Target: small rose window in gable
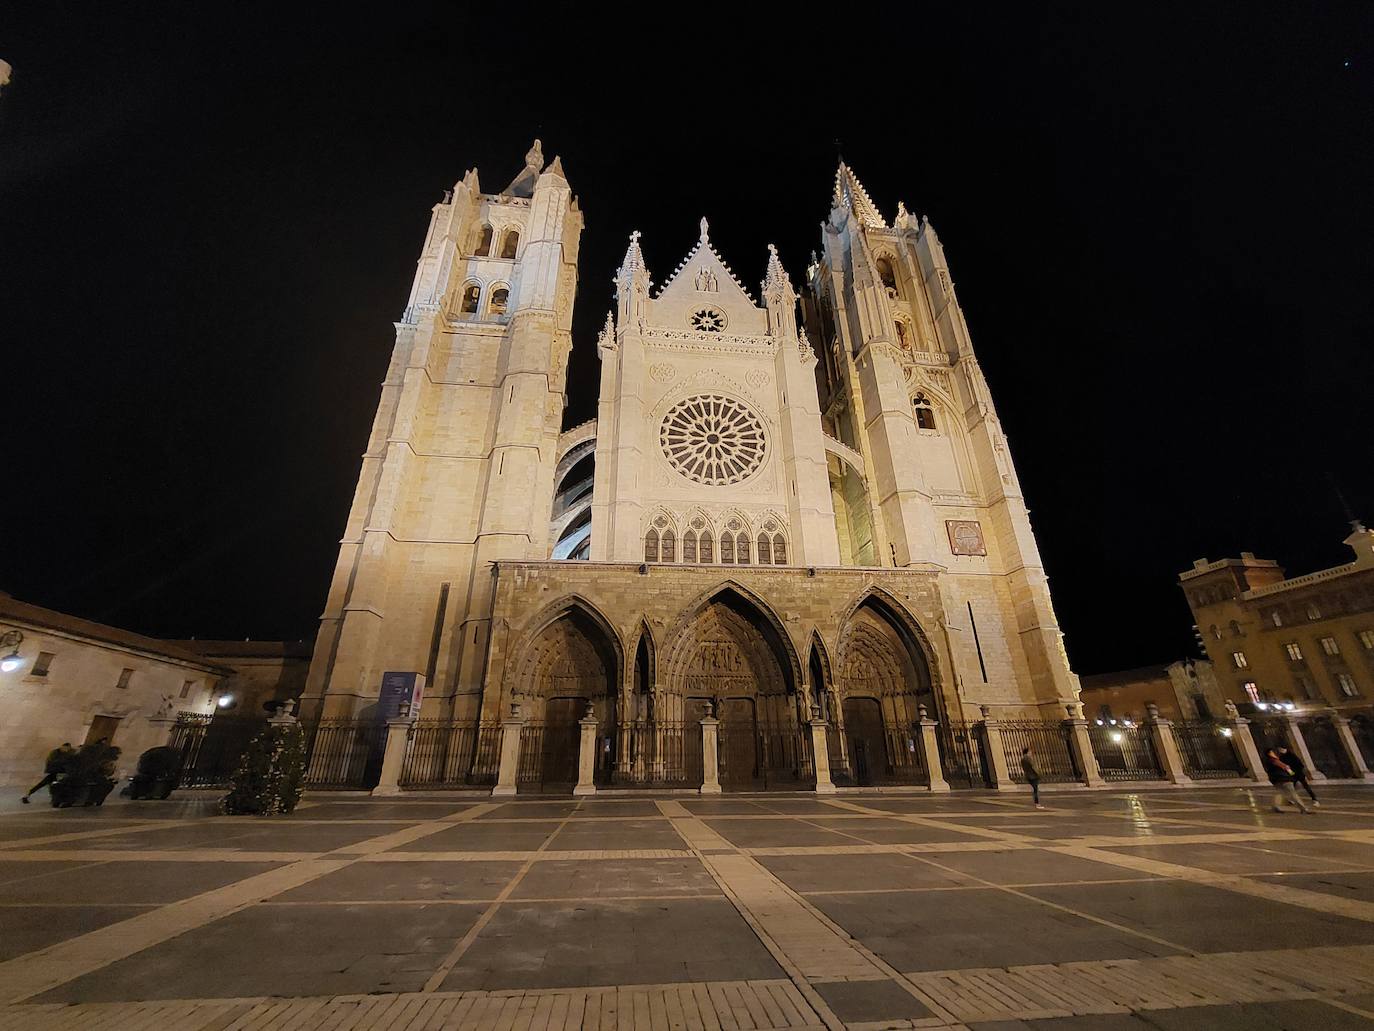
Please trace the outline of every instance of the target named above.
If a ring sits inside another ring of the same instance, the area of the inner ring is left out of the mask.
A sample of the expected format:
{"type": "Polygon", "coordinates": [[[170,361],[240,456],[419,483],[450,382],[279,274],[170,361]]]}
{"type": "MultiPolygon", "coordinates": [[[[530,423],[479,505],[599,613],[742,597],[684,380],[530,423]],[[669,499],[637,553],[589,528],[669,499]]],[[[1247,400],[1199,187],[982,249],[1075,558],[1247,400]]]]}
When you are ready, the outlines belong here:
{"type": "Polygon", "coordinates": [[[689,320],[692,328],[698,331],[715,333],[722,331],[725,325],[725,318],[722,312],[713,308],[704,308],[694,311],[689,320]]]}

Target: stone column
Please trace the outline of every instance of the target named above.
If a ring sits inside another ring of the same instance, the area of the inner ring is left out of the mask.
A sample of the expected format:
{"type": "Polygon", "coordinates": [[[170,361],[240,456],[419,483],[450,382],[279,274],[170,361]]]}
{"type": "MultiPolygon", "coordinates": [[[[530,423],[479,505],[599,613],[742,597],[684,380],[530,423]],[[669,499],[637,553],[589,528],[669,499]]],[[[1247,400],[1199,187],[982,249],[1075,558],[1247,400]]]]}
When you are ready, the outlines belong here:
{"type": "Polygon", "coordinates": [[[703,767],[703,782],[698,791],[702,794],[721,794],[718,766],[718,734],[719,720],[713,716],[713,704],[707,702],[707,714],[700,721],[702,733],[703,767]]]}
{"type": "Polygon", "coordinates": [[[813,763],[815,774],[815,793],[820,794],[836,794],[836,788],[831,779],[829,761],[827,731],[827,722],[821,718],[820,706],[814,704],[810,706],[811,719],[809,724],[810,728],[813,763]]]}
{"type": "Polygon", "coordinates": [[[984,705],[980,707],[982,719],[984,753],[995,789],[1001,791],[1015,790],[1016,786],[1012,780],[1006,756],[1000,729],[1000,723],[992,718],[990,706],[984,705]]]}
{"type": "Polygon", "coordinates": [[[1352,778],[1362,780],[1374,780],[1374,774],[1369,770],[1350,725],[1348,718],[1339,712],[1332,709],[1330,716],[1344,751],[1348,768],[1353,771],[1352,778]]]}
{"type": "Polygon", "coordinates": [[[937,722],[929,718],[925,705],[918,705],[918,714],[917,725],[923,761],[928,775],[928,789],[934,793],[946,793],[950,791],[949,785],[944,778],[936,732],[937,722]]]}
{"type": "Polygon", "coordinates": [[[494,796],[512,796],[516,794],[522,731],[525,722],[519,703],[511,703],[511,714],[502,724],[502,735],[497,782],[491,793],[494,796]]]}
{"type": "Polygon", "coordinates": [[[593,705],[589,700],[584,716],[579,722],[580,732],[578,774],[578,781],[572,793],[576,796],[591,795],[597,793],[594,781],[598,725],[593,705]]]}
{"type": "Polygon", "coordinates": [[[1239,716],[1233,703],[1227,702],[1228,717],[1224,720],[1225,729],[1230,731],[1229,737],[1232,744],[1239,754],[1245,769],[1245,775],[1255,782],[1263,782],[1267,780],[1267,775],[1263,767],[1262,759],[1255,744],[1248,720],[1239,716]]]}
{"type": "Polygon", "coordinates": [[[1156,703],[1146,703],[1147,718],[1146,727],[1153,739],[1156,755],[1166,779],[1173,784],[1182,786],[1191,784],[1192,780],[1187,774],[1180,751],[1169,720],[1160,716],[1156,703]]]}
{"type": "Polygon", "coordinates": [[[1102,787],[1104,783],[1092,744],[1088,729],[1088,721],[1083,717],[1081,703],[1068,703],[1066,706],[1067,718],[1064,722],[1070,732],[1070,742],[1075,762],[1079,770],[1084,784],[1089,787],[1102,787]]]}
{"type": "Polygon", "coordinates": [[[1296,714],[1286,711],[1282,716],[1288,746],[1300,759],[1307,771],[1308,781],[1323,781],[1327,779],[1324,773],[1315,767],[1309,750],[1301,731],[1296,714]]]}
{"type": "Polygon", "coordinates": [[[401,793],[399,783],[414,717],[409,714],[409,706],[403,706],[396,719],[387,720],[387,732],[379,781],[370,794],[377,796],[397,795],[401,793]]]}

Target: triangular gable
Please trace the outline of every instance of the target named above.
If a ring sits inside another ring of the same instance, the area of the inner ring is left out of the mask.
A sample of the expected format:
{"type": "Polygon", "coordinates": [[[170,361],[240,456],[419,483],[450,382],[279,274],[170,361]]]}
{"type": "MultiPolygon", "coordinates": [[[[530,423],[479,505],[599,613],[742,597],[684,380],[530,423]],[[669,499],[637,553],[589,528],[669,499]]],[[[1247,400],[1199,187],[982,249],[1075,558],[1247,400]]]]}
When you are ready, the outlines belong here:
{"type": "Polygon", "coordinates": [[[697,243],[659,290],[655,299],[680,296],[707,299],[714,294],[718,304],[732,297],[746,301],[751,307],[756,306],[755,300],[710,242],[707,222],[704,217],[701,221],[701,234],[697,243]]]}

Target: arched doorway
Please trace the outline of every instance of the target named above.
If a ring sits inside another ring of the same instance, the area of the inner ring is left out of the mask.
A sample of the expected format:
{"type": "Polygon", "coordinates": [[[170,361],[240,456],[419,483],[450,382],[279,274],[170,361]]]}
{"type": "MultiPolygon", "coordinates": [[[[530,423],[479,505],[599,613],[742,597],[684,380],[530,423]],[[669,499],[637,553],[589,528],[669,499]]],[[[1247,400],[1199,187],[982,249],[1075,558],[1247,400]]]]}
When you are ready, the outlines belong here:
{"type": "Polygon", "coordinates": [[[854,609],[841,636],[839,681],[842,698],[843,739],[848,753],[850,772],[858,784],[923,783],[926,778],[916,725],[921,704],[934,712],[934,693],[925,654],[910,627],[890,602],[877,595],[869,595],[854,609]]]}
{"type": "Polygon", "coordinates": [[[720,720],[719,756],[721,785],[727,790],[745,790],[781,786],[804,786],[813,775],[800,710],[805,701],[797,689],[799,674],[795,656],[778,623],[756,600],[729,586],[704,601],[686,621],[677,637],[669,679],[669,698],[691,719],[710,702],[720,720]]]}
{"type": "MultiPolygon", "coordinates": [[[[536,634],[527,651],[517,696],[525,703],[528,721],[523,731],[519,782],[546,791],[570,790],[576,782],[580,739],[580,723],[590,703],[598,721],[598,752],[610,752],[616,724],[619,675],[619,650],[613,632],[599,615],[577,601],[561,610],[536,634]]],[[[598,755],[598,772],[609,769],[614,757],[598,755]]]]}

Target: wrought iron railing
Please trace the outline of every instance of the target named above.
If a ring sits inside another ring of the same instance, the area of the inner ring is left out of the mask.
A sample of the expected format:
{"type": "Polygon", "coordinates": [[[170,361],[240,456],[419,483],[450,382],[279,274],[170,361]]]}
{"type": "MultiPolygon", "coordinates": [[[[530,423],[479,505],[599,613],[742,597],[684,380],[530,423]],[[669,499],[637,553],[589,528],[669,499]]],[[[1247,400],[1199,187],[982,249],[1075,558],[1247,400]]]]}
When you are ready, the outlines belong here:
{"type": "Polygon", "coordinates": [[[378,720],[326,719],[306,727],[308,766],[304,782],[307,787],[321,789],[369,789],[377,785],[387,733],[387,723],[378,720]]]}
{"type": "Polygon", "coordinates": [[[1173,723],[1172,728],[1187,775],[1194,779],[1222,779],[1242,776],[1246,771],[1232,737],[1223,730],[1229,730],[1209,721],[1183,720],[1173,723]]]}
{"type": "Polygon", "coordinates": [[[187,788],[227,787],[248,744],[266,725],[265,717],[183,712],[178,714],[169,744],[180,751],[182,756],[179,786],[187,788]]]}
{"type": "Polygon", "coordinates": [[[646,786],[695,787],[702,783],[702,740],[699,722],[637,720],[622,724],[617,733],[617,746],[624,754],[616,756],[612,778],[615,783],[646,786]]]}
{"type": "Polygon", "coordinates": [[[1158,760],[1149,728],[1141,725],[1105,724],[1089,723],[1089,736],[1103,779],[1107,781],[1121,781],[1163,779],[1164,775],[1158,760]]]}
{"type": "Polygon", "coordinates": [[[766,723],[761,721],[757,726],[761,760],[761,768],[765,786],[814,783],[814,766],[811,753],[810,728],[793,722],[766,723]]]}
{"type": "Polygon", "coordinates": [[[1001,720],[999,724],[1004,752],[1011,777],[1016,783],[1025,783],[1027,779],[1021,763],[1023,750],[1029,749],[1031,762],[1043,783],[1072,783],[1081,780],[1081,774],[1074,759],[1070,729],[1061,720],[1001,720]]]}
{"type": "Polygon", "coordinates": [[[435,788],[495,784],[499,763],[502,729],[498,722],[419,720],[410,729],[408,745],[399,780],[401,786],[409,788],[435,788]]]}
{"type": "Polygon", "coordinates": [[[941,721],[937,733],[945,779],[952,788],[983,788],[988,786],[988,778],[984,761],[980,729],[977,723],[958,720],[941,721]]]}

